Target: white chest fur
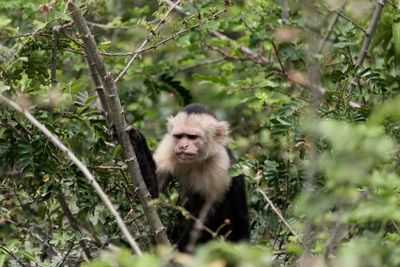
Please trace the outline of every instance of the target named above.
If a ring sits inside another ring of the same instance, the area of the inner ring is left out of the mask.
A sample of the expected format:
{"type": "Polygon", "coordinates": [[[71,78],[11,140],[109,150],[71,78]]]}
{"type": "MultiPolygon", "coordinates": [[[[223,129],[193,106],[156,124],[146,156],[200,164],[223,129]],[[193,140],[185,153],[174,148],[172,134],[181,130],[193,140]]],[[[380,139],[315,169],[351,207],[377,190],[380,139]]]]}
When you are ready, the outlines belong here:
{"type": "Polygon", "coordinates": [[[225,150],[223,153],[219,153],[207,159],[203,162],[198,164],[192,164],[188,165],[182,164],[176,164],[173,176],[176,177],[182,189],[182,195],[184,196],[191,193],[199,193],[207,200],[214,202],[219,200],[225,193],[225,191],[229,188],[231,181],[228,171],[229,165],[229,157],[225,150]]]}

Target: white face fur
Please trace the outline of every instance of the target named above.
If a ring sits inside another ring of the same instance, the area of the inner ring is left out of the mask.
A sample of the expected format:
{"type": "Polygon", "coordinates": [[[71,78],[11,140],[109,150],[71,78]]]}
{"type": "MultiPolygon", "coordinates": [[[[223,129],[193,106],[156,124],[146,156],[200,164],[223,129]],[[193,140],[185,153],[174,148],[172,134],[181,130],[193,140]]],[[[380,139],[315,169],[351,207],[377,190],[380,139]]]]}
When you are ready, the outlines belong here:
{"type": "Polygon", "coordinates": [[[182,197],[191,192],[197,192],[203,195],[207,200],[216,201],[222,197],[230,184],[230,178],[228,171],[230,164],[229,156],[226,149],[227,137],[229,130],[229,126],[227,122],[223,121],[219,121],[212,116],[203,113],[199,114],[188,114],[185,112],[180,112],[174,117],[167,118],[168,132],[162,140],[159,146],[155,152],[154,157],[157,167],[156,171],[159,183],[162,188],[165,180],[171,175],[177,179],[180,184],[181,192],[182,197]]]}
{"type": "Polygon", "coordinates": [[[175,147],[174,150],[175,155],[178,162],[185,163],[202,161],[213,155],[215,151],[226,145],[227,136],[229,129],[228,123],[224,121],[218,121],[213,117],[207,114],[188,114],[184,112],[180,112],[174,117],[168,118],[168,127],[169,133],[173,138],[175,147]]]}

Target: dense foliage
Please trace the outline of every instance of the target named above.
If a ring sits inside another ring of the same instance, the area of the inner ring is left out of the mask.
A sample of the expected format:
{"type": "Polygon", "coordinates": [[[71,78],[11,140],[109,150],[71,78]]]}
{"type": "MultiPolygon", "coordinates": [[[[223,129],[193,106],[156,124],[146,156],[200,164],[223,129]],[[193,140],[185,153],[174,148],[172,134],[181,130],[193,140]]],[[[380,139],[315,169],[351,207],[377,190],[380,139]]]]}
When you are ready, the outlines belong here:
{"type": "MultiPolygon", "coordinates": [[[[357,0],[346,1],[325,0],[183,1],[171,11],[172,1],[104,1],[78,1],[108,67],[114,78],[123,71],[135,50],[146,40],[145,50],[139,54],[117,85],[128,122],[136,127],[146,136],[149,145],[153,150],[165,130],[164,118],[191,102],[205,103],[231,124],[231,147],[238,159],[231,172],[245,174],[251,219],[251,239],[249,244],[210,243],[198,249],[194,256],[176,253],[163,246],[155,246],[133,184],[121,156],[121,149],[108,134],[109,123],[101,111],[82,50],[82,43],[63,1],[19,0],[0,0],[0,93],[25,107],[79,157],[89,168],[120,213],[145,255],[141,257],[133,256],[114,219],[83,175],[69,158],[23,116],[5,105],[0,106],[0,266],[104,266],[162,266],[172,264],[188,266],[224,266],[229,263],[239,266],[400,266],[400,177],[398,148],[400,140],[400,67],[400,4],[395,1],[357,0]],[[373,36],[367,54],[363,54],[365,39],[373,36]],[[379,17],[371,16],[379,5],[383,10],[379,17]],[[374,19],[379,23],[370,31],[374,19]]],[[[177,195],[176,189],[171,189],[154,203],[165,226],[170,225],[177,195]]]]}

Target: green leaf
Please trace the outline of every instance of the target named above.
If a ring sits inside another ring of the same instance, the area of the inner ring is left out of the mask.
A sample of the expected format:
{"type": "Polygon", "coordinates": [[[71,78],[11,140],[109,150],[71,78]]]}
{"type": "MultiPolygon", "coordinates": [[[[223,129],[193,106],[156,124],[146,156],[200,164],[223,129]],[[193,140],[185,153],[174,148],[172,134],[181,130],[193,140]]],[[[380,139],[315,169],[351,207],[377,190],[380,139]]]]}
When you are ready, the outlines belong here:
{"type": "Polygon", "coordinates": [[[3,27],[9,24],[12,20],[5,16],[1,15],[0,18],[0,27],[3,27]]]}
{"type": "Polygon", "coordinates": [[[104,41],[99,44],[99,49],[104,51],[104,50],[108,49],[111,45],[111,41],[107,40],[108,41],[104,41]]]}
{"type": "Polygon", "coordinates": [[[2,254],[0,254],[0,267],[3,267],[5,263],[6,257],[6,255],[2,254]]]}
{"type": "Polygon", "coordinates": [[[1,80],[0,82],[0,94],[10,89],[10,87],[5,85],[1,80]]]}

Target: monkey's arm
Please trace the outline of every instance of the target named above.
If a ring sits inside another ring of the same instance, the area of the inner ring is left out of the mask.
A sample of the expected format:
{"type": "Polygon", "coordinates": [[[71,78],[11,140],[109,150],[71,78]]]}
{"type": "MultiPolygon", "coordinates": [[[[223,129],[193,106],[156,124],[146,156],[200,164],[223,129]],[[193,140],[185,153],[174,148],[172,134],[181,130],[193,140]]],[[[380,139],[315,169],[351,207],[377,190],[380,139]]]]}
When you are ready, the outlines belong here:
{"type": "Polygon", "coordinates": [[[146,139],[144,137],[136,128],[130,126],[129,133],[130,139],[134,149],[138,162],[143,178],[150,193],[153,198],[157,198],[159,194],[157,181],[156,176],[156,165],[153,158],[151,153],[147,145],[146,139]]]}
{"type": "Polygon", "coordinates": [[[161,141],[157,149],[154,154],[154,159],[156,166],[156,174],[158,186],[158,191],[163,192],[172,180],[172,176],[174,165],[175,160],[173,154],[174,149],[173,144],[174,143],[172,137],[169,135],[165,135],[161,141]]]}
{"type": "MultiPolygon", "coordinates": [[[[135,128],[130,125],[127,130],[129,134],[130,140],[135,152],[140,169],[142,175],[145,183],[149,192],[153,198],[158,198],[158,187],[156,177],[156,166],[151,153],[149,149],[145,137],[135,128]]],[[[117,141],[118,139],[115,128],[115,126],[112,122],[108,130],[109,133],[112,137],[114,141],[117,141]]]]}

